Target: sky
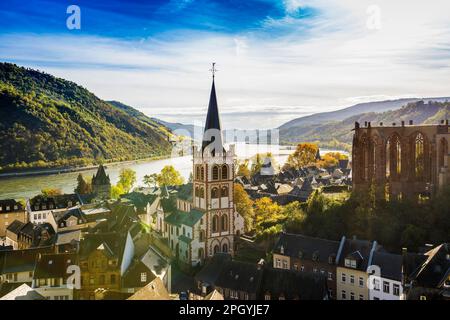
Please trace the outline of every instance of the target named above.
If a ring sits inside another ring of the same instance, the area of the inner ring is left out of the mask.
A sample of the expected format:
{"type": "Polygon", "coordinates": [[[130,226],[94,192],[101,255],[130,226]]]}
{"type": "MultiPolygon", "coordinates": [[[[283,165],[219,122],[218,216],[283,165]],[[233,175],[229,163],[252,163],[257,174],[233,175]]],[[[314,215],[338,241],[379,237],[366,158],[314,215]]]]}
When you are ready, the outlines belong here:
{"type": "Polygon", "coordinates": [[[335,110],[361,102],[410,97],[450,96],[450,2],[446,0],[246,0],[169,0],[165,1],[71,0],[0,0],[0,60],[38,69],[80,84],[104,100],[117,100],[134,107],[148,115],[170,121],[203,125],[211,85],[210,62],[217,62],[216,86],[223,127],[228,128],[274,128],[289,120],[313,113],[335,110]],[[66,24],[72,13],[66,10],[71,4],[80,7],[80,29],[69,29],[66,24]]]}

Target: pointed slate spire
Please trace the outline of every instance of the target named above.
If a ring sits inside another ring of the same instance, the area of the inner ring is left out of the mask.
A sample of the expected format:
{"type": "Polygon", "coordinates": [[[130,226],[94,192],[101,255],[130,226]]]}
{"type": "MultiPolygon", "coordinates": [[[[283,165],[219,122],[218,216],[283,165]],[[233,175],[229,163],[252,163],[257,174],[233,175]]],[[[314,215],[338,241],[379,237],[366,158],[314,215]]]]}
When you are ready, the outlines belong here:
{"type": "MultiPolygon", "coordinates": [[[[216,71],[215,67],[215,63],[213,63],[212,70],[213,78],[211,91],[210,96],[208,109],[203,138],[202,145],[202,152],[209,145],[214,142],[213,146],[220,150],[223,149],[223,141],[219,114],[214,80],[216,71]],[[215,141],[216,138],[219,141],[215,141]]],[[[212,150],[214,155],[216,150],[212,150]]]]}

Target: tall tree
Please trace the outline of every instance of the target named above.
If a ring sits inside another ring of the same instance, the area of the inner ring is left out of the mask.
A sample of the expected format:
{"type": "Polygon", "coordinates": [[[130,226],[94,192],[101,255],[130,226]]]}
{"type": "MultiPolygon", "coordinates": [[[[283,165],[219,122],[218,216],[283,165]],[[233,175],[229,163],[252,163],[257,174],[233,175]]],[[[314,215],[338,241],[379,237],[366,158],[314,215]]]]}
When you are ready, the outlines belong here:
{"type": "Polygon", "coordinates": [[[255,219],[253,207],[253,202],[250,198],[247,193],[244,189],[241,184],[234,184],[234,204],[235,202],[237,212],[244,218],[245,224],[245,229],[247,232],[252,230],[254,225],[255,219]]]}
{"type": "Polygon", "coordinates": [[[133,169],[125,168],[120,171],[118,186],[119,185],[120,185],[125,193],[126,193],[130,192],[131,188],[132,188],[136,181],[136,173],[133,169]]]}
{"type": "Polygon", "coordinates": [[[180,173],[171,165],[166,165],[161,171],[161,172],[157,177],[157,181],[159,186],[171,186],[182,185],[184,182],[184,180],[180,173]]]}
{"type": "Polygon", "coordinates": [[[299,169],[299,168],[313,164],[316,162],[316,156],[319,149],[318,148],[317,144],[309,143],[302,143],[298,144],[294,153],[290,154],[284,167],[299,169]]]}
{"type": "Polygon", "coordinates": [[[83,195],[88,194],[92,192],[92,187],[90,183],[86,181],[81,173],[80,173],[77,178],[77,186],[74,191],[79,194],[83,195]]]}

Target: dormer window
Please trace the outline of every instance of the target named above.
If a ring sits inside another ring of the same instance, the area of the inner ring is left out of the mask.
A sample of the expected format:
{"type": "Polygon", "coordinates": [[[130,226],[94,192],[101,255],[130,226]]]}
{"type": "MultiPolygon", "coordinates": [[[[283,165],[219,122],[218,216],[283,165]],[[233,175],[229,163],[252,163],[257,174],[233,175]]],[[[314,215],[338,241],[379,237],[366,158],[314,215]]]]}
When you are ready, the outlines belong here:
{"type": "Polygon", "coordinates": [[[312,256],[313,261],[318,261],[319,260],[319,256],[317,251],[315,251],[312,256]]]}
{"type": "Polygon", "coordinates": [[[46,205],[42,205],[42,210],[46,210],[47,206],[46,208],[46,205]]]}
{"type": "Polygon", "coordinates": [[[330,264],[334,264],[335,262],[335,258],[332,254],[330,257],[329,255],[328,262],[330,264]]]}
{"type": "Polygon", "coordinates": [[[271,296],[270,293],[266,292],[268,293],[265,293],[264,298],[264,300],[271,300],[271,296]]]}
{"type": "Polygon", "coordinates": [[[10,206],[6,206],[6,211],[9,211],[10,210],[10,206]]]}
{"type": "Polygon", "coordinates": [[[14,205],[14,210],[18,210],[18,206],[16,205],[14,205]]]}
{"type": "Polygon", "coordinates": [[[282,244],[280,248],[280,252],[283,256],[284,254],[284,247],[282,244]]]}
{"type": "Polygon", "coordinates": [[[358,267],[357,266],[356,260],[352,259],[347,259],[349,258],[345,259],[345,267],[354,268],[358,267]]]}

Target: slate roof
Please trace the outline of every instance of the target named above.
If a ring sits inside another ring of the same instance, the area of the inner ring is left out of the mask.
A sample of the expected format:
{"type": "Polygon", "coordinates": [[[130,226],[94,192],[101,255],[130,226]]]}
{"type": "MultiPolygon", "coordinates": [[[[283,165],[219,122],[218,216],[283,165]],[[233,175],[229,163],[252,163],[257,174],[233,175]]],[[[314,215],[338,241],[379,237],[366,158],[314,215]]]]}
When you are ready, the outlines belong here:
{"type": "Polygon", "coordinates": [[[17,235],[22,228],[25,224],[25,223],[18,220],[14,220],[7,228],[7,230],[17,235]]]}
{"type": "Polygon", "coordinates": [[[92,180],[92,184],[95,185],[105,185],[110,184],[110,180],[109,175],[106,174],[105,169],[103,165],[100,165],[98,168],[97,173],[93,176],[92,180]]]}
{"type": "Polygon", "coordinates": [[[215,286],[218,287],[242,291],[249,293],[257,293],[259,288],[263,272],[262,268],[259,268],[257,264],[238,261],[232,260],[233,261],[228,261],[223,265],[215,282],[215,286]]]}
{"type": "Polygon", "coordinates": [[[59,209],[66,208],[74,206],[78,204],[82,204],[80,197],[76,194],[64,194],[62,195],[58,195],[47,197],[40,195],[36,196],[30,200],[30,207],[31,211],[49,210],[54,209],[59,209]],[[44,208],[45,205],[45,210],[44,208]]]}
{"type": "Polygon", "coordinates": [[[313,254],[321,262],[328,263],[329,257],[332,256],[336,257],[338,252],[340,242],[311,237],[299,234],[282,233],[274,249],[274,253],[307,260],[313,260],[313,254]],[[280,252],[283,247],[284,253],[280,252]]]}
{"type": "Polygon", "coordinates": [[[77,254],[73,253],[60,253],[56,254],[54,253],[52,254],[44,254],[38,255],[34,272],[34,278],[62,278],[66,279],[71,275],[67,272],[67,268],[71,265],[78,265],[78,259],[77,254]]]}
{"type": "Polygon", "coordinates": [[[141,211],[142,210],[150,203],[151,204],[155,200],[157,196],[154,194],[146,194],[139,192],[130,192],[132,193],[125,194],[120,197],[126,199],[127,199],[131,201],[131,202],[137,209],[141,211]]]}
{"type": "Polygon", "coordinates": [[[401,255],[384,252],[375,251],[373,257],[371,265],[376,265],[380,267],[381,275],[382,278],[385,278],[398,281],[401,281],[402,277],[402,257],[401,255]]]}
{"type": "Polygon", "coordinates": [[[24,211],[24,206],[19,202],[14,199],[2,199],[4,200],[0,200],[0,214],[10,213],[11,212],[17,212],[24,211]],[[8,206],[10,208],[7,210],[8,206]],[[17,207],[17,209],[14,208],[17,207]]]}
{"type": "Polygon", "coordinates": [[[192,227],[193,226],[202,218],[205,213],[205,212],[196,209],[192,209],[188,212],[186,212],[178,210],[177,211],[172,213],[168,216],[166,217],[165,222],[169,224],[178,226],[185,225],[192,227]]]}
{"type": "Polygon", "coordinates": [[[0,251],[0,274],[9,273],[21,272],[25,272],[34,270],[35,262],[39,254],[50,253],[54,252],[52,247],[43,247],[41,248],[37,248],[20,250],[4,251],[0,251]]]}
{"type": "Polygon", "coordinates": [[[127,233],[108,232],[110,233],[106,233],[86,234],[80,244],[79,255],[80,259],[84,259],[88,257],[92,252],[98,249],[103,250],[107,256],[118,258],[120,266],[122,259],[126,241],[127,233]]]}
{"type": "Polygon", "coordinates": [[[129,267],[124,274],[122,278],[122,286],[125,288],[132,288],[143,287],[156,278],[156,277],[153,273],[143,262],[139,260],[135,260],[129,267]],[[141,273],[146,273],[147,280],[144,282],[141,281],[141,273]]]}
{"type": "Polygon", "coordinates": [[[231,258],[230,254],[216,253],[206,264],[195,276],[195,280],[212,285],[215,283],[220,273],[221,267],[233,259],[231,258]]]}
{"type": "Polygon", "coordinates": [[[450,275],[450,243],[444,243],[440,245],[425,253],[426,259],[423,263],[411,276],[415,281],[419,285],[424,287],[435,288],[441,288],[450,275]]]}
{"type": "Polygon", "coordinates": [[[192,183],[188,183],[179,187],[178,190],[177,197],[180,199],[187,201],[192,201],[192,190],[193,186],[192,183]]]}
{"type": "MultiPolygon", "coordinates": [[[[216,94],[214,78],[213,79],[208,108],[204,131],[206,132],[209,130],[218,130],[220,134],[218,137],[209,137],[205,134],[204,135],[202,141],[202,153],[206,147],[212,142],[213,142],[215,138],[219,140],[216,142],[219,148],[223,149],[223,140],[221,128],[221,124],[219,114],[216,94]]],[[[217,150],[211,150],[214,151],[219,151],[217,150]]]]}
{"type": "Polygon", "coordinates": [[[12,291],[4,296],[0,298],[0,300],[46,300],[46,298],[38,293],[37,291],[26,284],[22,284],[22,285],[12,291]]]}
{"type": "Polygon", "coordinates": [[[170,296],[161,279],[157,277],[149,283],[144,287],[139,290],[134,294],[126,300],[170,300],[170,296]]]}
{"type": "Polygon", "coordinates": [[[351,239],[346,239],[343,248],[341,255],[338,262],[338,266],[345,267],[345,258],[350,257],[356,258],[358,261],[356,269],[362,271],[366,271],[368,266],[368,261],[370,256],[370,252],[372,248],[373,242],[367,240],[351,239]]]}
{"type": "Polygon", "coordinates": [[[318,273],[298,272],[292,270],[269,268],[265,268],[262,280],[259,299],[264,299],[265,293],[270,293],[272,299],[278,299],[282,294],[286,300],[293,300],[297,299],[302,300],[321,300],[328,295],[327,281],[324,275],[318,273]]]}

